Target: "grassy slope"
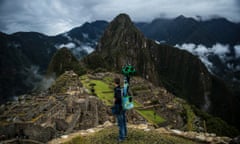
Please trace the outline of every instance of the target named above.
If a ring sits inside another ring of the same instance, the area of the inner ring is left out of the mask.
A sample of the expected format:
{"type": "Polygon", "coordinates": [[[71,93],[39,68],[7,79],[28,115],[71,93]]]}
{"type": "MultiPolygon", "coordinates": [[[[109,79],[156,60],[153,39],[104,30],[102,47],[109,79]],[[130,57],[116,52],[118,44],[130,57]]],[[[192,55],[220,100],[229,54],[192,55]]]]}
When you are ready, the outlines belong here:
{"type": "Polygon", "coordinates": [[[165,119],[164,119],[155,113],[153,110],[149,109],[150,110],[138,110],[136,111],[140,114],[151,123],[156,124],[161,123],[165,121],[165,119]]]}
{"type": "Polygon", "coordinates": [[[82,76],[81,79],[83,84],[89,91],[90,93],[91,89],[90,91],[91,87],[90,84],[95,84],[94,88],[95,92],[96,95],[103,101],[104,101],[105,104],[109,106],[112,105],[113,101],[113,91],[109,86],[109,85],[105,83],[106,82],[100,80],[96,80],[88,79],[89,78],[85,75],[86,76],[82,76]]]}
{"type": "MultiPolygon", "coordinates": [[[[158,132],[154,131],[146,132],[142,130],[134,129],[130,129],[129,127],[128,132],[128,138],[121,144],[194,144],[198,143],[191,140],[186,139],[175,136],[173,136],[165,134],[159,134],[158,132]]],[[[118,133],[118,129],[115,125],[114,127],[109,127],[102,130],[96,133],[92,134],[88,136],[81,136],[77,137],[66,143],[64,144],[112,144],[117,143],[118,133]]]]}

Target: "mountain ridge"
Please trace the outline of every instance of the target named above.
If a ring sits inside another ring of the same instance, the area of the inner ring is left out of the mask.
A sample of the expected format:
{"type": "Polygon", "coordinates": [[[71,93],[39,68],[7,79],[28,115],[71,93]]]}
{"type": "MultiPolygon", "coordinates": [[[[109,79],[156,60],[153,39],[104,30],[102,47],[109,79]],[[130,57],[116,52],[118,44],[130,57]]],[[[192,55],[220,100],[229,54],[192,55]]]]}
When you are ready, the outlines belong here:
{"type": "Polygon", "coordinates": [[[154,40],[162,41],[166,41],[167,44],[175,45],[176,44],[190,43],[201,44],[208,46],[210,46],[216,43],[217,42],[224,44],[226,44],[235,45],[240,43],[238,39],[238,38],[240,34],[240,23],[233,23],[223,18],[217,18],[209,20],[203,21],[198,21],[192,18],[187,18],[183,16],[179,16],[174,19],[161,19],[163,18],[153,20],[151,23],[138,25],[137,26],[146,36],[154,40]]]}

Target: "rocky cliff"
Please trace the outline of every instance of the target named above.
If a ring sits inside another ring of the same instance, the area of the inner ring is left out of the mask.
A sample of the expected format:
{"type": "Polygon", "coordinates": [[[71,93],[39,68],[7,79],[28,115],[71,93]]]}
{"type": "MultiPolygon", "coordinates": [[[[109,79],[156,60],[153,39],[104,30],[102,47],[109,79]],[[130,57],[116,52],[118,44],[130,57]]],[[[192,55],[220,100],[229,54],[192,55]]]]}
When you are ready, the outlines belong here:
{"type": "Polygon", "coordinates": [[[185,51],[166,45],[160,45],[150,40],[146,39],[142,33],[137,29],[131,21],[128,15],[120,14],[110,23],[99,42],[96,51],[82,60],[88,68],[95,69],[100,67],[109,70],[115,70],[120,71],[121,67],[129,63],[135,66],[139,75],[157,85],[163,85],[171,92],[193,104],[200,108],[201,108],[224,119],[232,124],[237,125],[238,114],[237,113],[237,108],[239,104],[223,82],[209,73],[201,61],[195,56],[185,51]]]}

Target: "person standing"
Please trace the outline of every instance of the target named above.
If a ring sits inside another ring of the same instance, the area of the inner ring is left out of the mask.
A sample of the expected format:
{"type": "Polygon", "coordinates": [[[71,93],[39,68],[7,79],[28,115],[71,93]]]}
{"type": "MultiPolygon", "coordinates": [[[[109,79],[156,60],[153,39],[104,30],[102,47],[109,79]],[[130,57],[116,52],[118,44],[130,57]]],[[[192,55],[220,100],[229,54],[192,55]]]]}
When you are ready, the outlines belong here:
{"type": "Polygon", "coordinates": [[[114,92],[114,106],[116,110],[115,114],[116,116],[119,129],[119,134],[118,141],[121,142],[125,139],[127,135],[126,118],[125,113],[127,112],[123,109],[122,104],[122,93],[120,85],[120,78],[115,78],[114,81],[114,87],[115,85],[114,92]]]}

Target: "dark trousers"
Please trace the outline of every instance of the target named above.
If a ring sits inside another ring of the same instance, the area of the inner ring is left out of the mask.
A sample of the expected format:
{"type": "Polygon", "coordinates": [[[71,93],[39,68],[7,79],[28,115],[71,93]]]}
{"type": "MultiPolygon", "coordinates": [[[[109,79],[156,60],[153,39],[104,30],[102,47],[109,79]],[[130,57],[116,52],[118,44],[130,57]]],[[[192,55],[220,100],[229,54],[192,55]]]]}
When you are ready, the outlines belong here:
{"type": "Polygon", "coordinates": [[[124,140],[127,135],[126,119],[126,114],[125,116],[126,111],[121,112],[120,114],[116,115],[117,117],[117,121],[119,129],[119,138],[120,140],[124,140]]]}

